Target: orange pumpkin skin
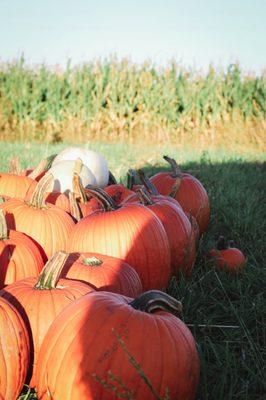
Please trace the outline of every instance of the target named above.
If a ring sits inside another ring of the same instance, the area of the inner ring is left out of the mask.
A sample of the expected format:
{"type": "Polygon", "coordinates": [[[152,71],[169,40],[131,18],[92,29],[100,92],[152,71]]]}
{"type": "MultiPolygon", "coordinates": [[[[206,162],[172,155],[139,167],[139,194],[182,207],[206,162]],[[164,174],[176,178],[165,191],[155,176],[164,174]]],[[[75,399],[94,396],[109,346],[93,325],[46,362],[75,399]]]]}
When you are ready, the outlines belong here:
{"type": "Polygon", "coordinates": [[[70,253],[62,271],[61,277],[75,280],[79,280],[85,283],[88,283],[96,289],[110,292],[117,293],[131,297],[135,297],[142,293],[142,285],[139,277],[136,271],[128,264],[124,261],[118,258],[96,253],[70,253]]]}
{"type": "Polygon", "coordinates": [[[166,233],[160,220],[152,212],[142,205],[129,204],[115,210],[104,212],[96,212],[84,218],[76,224],[70,236],[67,252],[95,252],[120,258],[124,260],[137,271],[142,283],[143,290],[154,289],[160,289],[166,287],[169,281],[171,272],[170,259],[170,251],[168,239],[166,233]]]}
{"type": "Polygon", "coordinates": [[[44,265],[44,262],[40,251],[33,241],[27,236],[20,232],[9,230],[7,239],[0,239],[0,289],[21,279],[32,276],[33,277],[37,277],[44,265]]]}
{"type": "Polygon", "coordinates": [[[14,198],[19,198],[23,199],[26,195],[26,194],[34,189],[36,185],[36,181],[30,178],[14,174],[4,173],[0,173],[0,196],[3,195],[8,196],[14,198]]]}
{"type": "Polygon", "coordinates": [[[65,250],[69,235],[75,224],[71,216],[54,205],[48,204],[45,207],[39,208],[34,207],[25,201],[17,199],[11,199],[0,205],[1,208],[5,211],[8,228],[20,231],[28,235],[38,243],[42,252],[44,261],[46,257],[51,257],[56,251],[65,250]]]}
{"type": "Polygon", "coordinates": [[[227,270],[229,272],[233,274],[240,272],[244,268],[246,264],[246,260],[245,257],[242,252],[238,249],[233,247],[229,247],[229,248],[222,250],[216,250],[214,249],[210,251],[208,255],[208,259],[214,262],[215,266],[223,270],[227,270]]]}
{"type": "Polygon", "coordinates": [[[16,309],[9,302],[2,298],[0,298],[0,375],[0,400],[16,400],[20,393],[25,382],[27,372],[29,364],[29,356],[30,350],[29,339],[27,329],[21,317],[16,309]]]}
{"type": "Polygon", "coordinates": [[[124,343],[128,351],[136,360],[159,394],[163,398],[168,387],[170,399],[194,400],[199,374],[199,362],[194,340],[189,330],[183,322],[168,312],[160,311],[150,314],[134,309],[128,304],[132,299],[117,294],[104,292],[95,292],[85,296],[65,309],[50,328],[41,347],[37,364],[37,387],[38,399],[43,400],[49,399],[49,392],[54,399],[75,400],[113,400],[117,398],[114,392],[105,388],[94,376],[112,383],[118,388],[118,392],[123,391],[117,382],[108,380],[108,371],[121,380],[126,387],[134,392],[134,400],[153,400],[154,396],[131,363],[118,341],[117,335],[124,343]]]}
{"type": "Polygon", "coordinates": [[[66,212],[70,213],[70,206],[68,197],[63,193],[59,192],[49,192],[51,193],[46,193],[45,198],[45,202],[48,203],[52,204],[56,206],[66,212]]]}
{"type": "MultiPolygon", "coordinates": [[[[210,214],[210,208],[209,199],[205,189],[199,180],[191,175],[186,173],[181,173],[181,184],[174,197],[180,204],[184,211],[192,214],[196,219],[198,223],[201,236],[206,230],[209,222],[210,214]]],[[[173,187],[176,182],[176,178],[173,178],[170,173],[166,172],[162,172],[157,174],[150,178],[150,179],[153,184],[161,194],[165,195],[169,195],[172,191],[173,187]]]]}
{"type": "Polygon", "coordinates": [[[60,279],[58,283],[57,288],[49,290],[39,290],[34,287],[37,282],[37,278],[30,277],[8,286],[4,289],[0,291],[0,296],[6,299],[15,306],[22,317],[27,327],[30,334],[31,346],[31,367],[33,364],[32,376],[30,382],[31,387],[35,387],[35,365],[40,347],[48,329],[58,314],[70,303],[95,289],[86,284],[81,282],[64,279],[60,279]]]}

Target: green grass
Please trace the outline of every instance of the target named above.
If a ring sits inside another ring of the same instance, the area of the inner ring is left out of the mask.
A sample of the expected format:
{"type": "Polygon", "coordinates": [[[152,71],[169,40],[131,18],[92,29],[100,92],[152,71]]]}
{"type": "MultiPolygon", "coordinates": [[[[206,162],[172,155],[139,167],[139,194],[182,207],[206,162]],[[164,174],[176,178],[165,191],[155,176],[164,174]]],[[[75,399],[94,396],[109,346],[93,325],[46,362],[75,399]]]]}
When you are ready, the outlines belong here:
{"type": "Polygon", "coordinates": [[[263,146],[263,129],[265,129],[266,103],[265,75],[252,76],[245,73],[237,64],[229,65],[225,71],[210,67],[208,73],[204,75],[195,70],[188,70],[174,63],[160,69],[148,62],[139,66],[126,60],[120,62],[114,59],[98,62],[94,61],[74,68],[69,64],[65,70],[44,65],[34,68],[27,65],[24,59],[12,63],[0,64],[0,139],[38,140],[48,142],[59,142],[63,140],[84,141],[90,138],[101,140],[131,140],[135,138],[163,140],[178,140],[184,143],[190,139],[215,143],[226,143],[228,139],[236,144],[244,142],[259,147],[263,146]]]}
{"type": "MultiPolygon", "coordinates": [[[[109,161],[110,167],[116,176],[123,179],[129,167],[143,167],[149,175],[166,166],[161,157],[164,153],[176,158],[183,169],[196,170],[198,176],[206,188],[211,201],[211,219],[208,231],[201,242],[195,267],[191,278],[187,280],[180,277],[179,281],[172,280],[167,292],[182,301],[184,310],[182,318],[189,325],[197,343],[201,364],[201,376],[197,396],[197,400],[261,400],[266,398],[266,315],[265,292],[266,273],[265,264],[266,219],[265,202],[265,183],[266,179],[265,156],[252,153],[238,154],[214,151],[198,152],[169,146],[144,148],[140,145],[118,145],[102,143],[95,143],[91,147],[101,151],[109,161]],[[247,265],[242,275],[233,277],[224,272],[218,271],[204,262],[203,253],[213,246],[216,235],[221,233],[231,238],[247,257],[247,265]]],[[[43,156],[56,152],[63,145],[50,145],[1,143],[1,171],[5,167],[10,156],[20,155],[23,166],[34,164],[43,156]]],[[[28,400],[33,397],[23,398],[28,400]]]]}

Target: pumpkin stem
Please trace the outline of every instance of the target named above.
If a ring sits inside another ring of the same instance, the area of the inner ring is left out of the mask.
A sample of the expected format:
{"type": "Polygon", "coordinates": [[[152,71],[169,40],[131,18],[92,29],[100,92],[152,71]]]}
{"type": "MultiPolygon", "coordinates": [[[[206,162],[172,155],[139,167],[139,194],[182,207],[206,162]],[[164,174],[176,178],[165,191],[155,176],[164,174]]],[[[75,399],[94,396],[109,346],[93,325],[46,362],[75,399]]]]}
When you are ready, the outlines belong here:
{"type": "Polygon", "coordinates": [[[117,181],[115,177],[109,169],[109,176],[108,185],[118,184],[117,183],[117,181]]]}
{"type": "Polygon", "coordinates": [[[180,179],[182,176],[182,174],[180,168],[176,162],[175,159],[171,158],[168,156],[163,156],[164,160],[168,162],[170,164],[172,171],[171,177],[175,178],[179,177],[180,179]]]}
{"type": "Polygon", "coordinates": [[[227,241],[225,237],[221,235],[218,239],[216,245],[217,250],[224,250],[228,248],[227,241]]]}
{"type": "Polygon", "coordinates": [[[50,173],[46,173],[40,180],[36,186],[32,195],[29,202],[30,205],[37,208],[41,208],[45,207],[45,193],[50,192],[52,189],[54,179],[52,174],[50,173]]]}
{"type": "Polygon", "coordinates": [[[0,209],[0,240],[4,240],[9,238],[7,226],[5,217],[4,213],[2,209],[0,209]]]}
{"type": "Polygon", "coordinates": [[[229,248],[235,247],[235,244],[233,240],[229,240],[228,247],[229,248]]]}
{"type": "Polygon", "coordinates": [[[153,205],[154,203],[149,193],[143,189],[142,188],[138,188],[136,192],[142,204],[146,206],[149,205],[153,205]]]}
{"type": "Polygon", "coordinates": [[[84,265],[91,266],[99,266],[103,264],[103,261],[99,259],[98,258],[93,256],[94,257],[84,258],[82,261],[84,265]]]}
{"type": "Polygon", "coordinates": [[[20,165],[19,158],[18,156],[13,156],[15,157],[10,158],[9,163],[8,172],[11,174],[20,175],[21,173],[21,169],[20,165]]]}
{"type": "Polygon", "coordinates": [[[114,202],[111,196],[110,196],[102,189],[98,187],[92,185],[88,185],[86,188],[86,191],[94,198],[95,198],[102,204],[104,211],[113,211],[119,208],[114,202]]]}
{"type": "Polygon", "coordinates": [[[86,204],[87,202],[87,197],[80,177],[75,171],[73,174],[72,186],[73,184],[73,192],[76,198],[80,198],[79,199],[82,204],[86,204]]]}
{"type": "Polygon", "coordinates": [[[182,305],[179,301],[167,294],[161,291],[157,290],[151,290],[143,293],[138,297],[128,304],[137,310],[143,311],[148,313],[152,313],[154,311],[158,310],[162,310],[170,312],[175,315],[178,315],[182,313],[182,305]]]}
{"type": "Polygon", "coordinates": [[[169,197],[175,198],[177,194],[181,184],[182,179],[179,177],[177,177],[175,182],[170,193],[169,192],[169,197]]]}
{"type": "Polygon", "coordinates": [[[34,287],[37,289],[42,290],[48,290],[55,289],[60,277],[61,272],[68,257],[68,253],[66,253],[61,251],[56,253],[55,253],[52,258],[49,259],[43,268],[36,283],[34,287]]]}
{"type": "Polygon", "coordinates": [[[142,184],[144,185],[148,192],[154,195],[158,195],[159,193],[157,189],[152,183],[149,178],[145,175],[144,171],[140,169],[139,168],[137,172],[142,184]]]}
{"type": "Polygon", "coordinates": [[[78,221],[80,221],[82,218],[83,217],[80,209],[78,205],[78,203],[75,194],[73,192],[69,192],[69,196],[70,210],[71,215],[78,221]]]}
{"type": "Polygon", "coordinates": [[[126,184],[127,189],[133,190],[133,187],[135,183],[136,177],[136,171],[132,169],[129,169],[127,173],[127,186],[126,184]]]}
{"type": "Polygon", "coordinates": [[[57,155],[58,154],[53,154],[49,156],[46,159],[46,165],[45,170],[49,170],[51,167],[53,162],[57,155]]]}

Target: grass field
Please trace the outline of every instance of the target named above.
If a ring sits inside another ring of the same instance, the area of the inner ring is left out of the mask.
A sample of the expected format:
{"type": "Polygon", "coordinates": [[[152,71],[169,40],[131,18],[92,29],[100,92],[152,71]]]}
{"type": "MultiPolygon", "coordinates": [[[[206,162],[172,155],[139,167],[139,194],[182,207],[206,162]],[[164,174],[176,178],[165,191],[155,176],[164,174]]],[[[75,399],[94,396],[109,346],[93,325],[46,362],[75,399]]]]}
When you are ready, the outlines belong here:
{"type": "MultiPolygon", "coordinates": [[[[266,275],[265,250],[266,234],[265,186],[266,178],[265,155],[246,152],[242,155],[223,151],[208,151],[202,152],[174,146],[150,146],[98,143],[94,143],[90,147],[101,151],[109,162],[110,168],[118,179],[124,180],[127,168],[142,167],[149,175],[166,167],[161,155],[168,154],[176,158],[184,170],[188,169],[195,170],[208,192],[211,204],[211,219],[208,231],[201,242],[194,271],[190,279],[186,280],[180,277],[179,281],[172,280],[168,288],[169,293],[182,301],[184,310],[182,318],[190,327],[197,342],[201,363],[201,376],[197,396],[197,400],[262,400],[266,398],[266,313],[265,290],[266,275]],[[231,238],[247,257],[247,267],[241,276],[233,277],[224,272],[217,271],[203,261],[203,252],[212,247],[217,234],[224,234],[231,238]]],[[[63,145],[43,145],[31,143],[8,143],[0,142],[1,154],[1,170],[6,169],[9,157],[19,155],[23,167],[35,164],[43,156],[57,152],[63,145]]],[[[20,399],[33,399],[33,395],[26,395],[20,399]]]]}

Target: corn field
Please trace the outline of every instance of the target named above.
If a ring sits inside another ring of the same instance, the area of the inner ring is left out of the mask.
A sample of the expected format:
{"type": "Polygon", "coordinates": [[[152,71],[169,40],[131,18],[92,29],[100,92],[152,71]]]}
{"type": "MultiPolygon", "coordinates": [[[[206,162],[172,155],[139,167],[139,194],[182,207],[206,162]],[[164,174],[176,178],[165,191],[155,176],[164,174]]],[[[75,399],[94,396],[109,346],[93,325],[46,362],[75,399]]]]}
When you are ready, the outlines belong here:
{"type": "Polygon", "coordinates": [[[250,76],[244,73],[237,64],[228,66],[227,70],[215,70],[211,66],[206,74],[187,70],[174,63],[164,68],[157,68],[149,63],[137,65],[125,60],[119,61],[115,60],[97,61],[75,67],[68,64],[64,70],[58,67],[51,68],[45,65],[30,67],[23,58],[12,63],[0,63],[0,140],[34,140],[54,143],[62,141],[83,142],[91,139],[112,141],[123,140],[129,141],[151,139],[160,142],[166,141],[178,143],[201,143],[208,146],[213,145],[231,146],[235,145],[255,147],[259,149],[265,148],[266,86],[266,75],[250,76]]]}

